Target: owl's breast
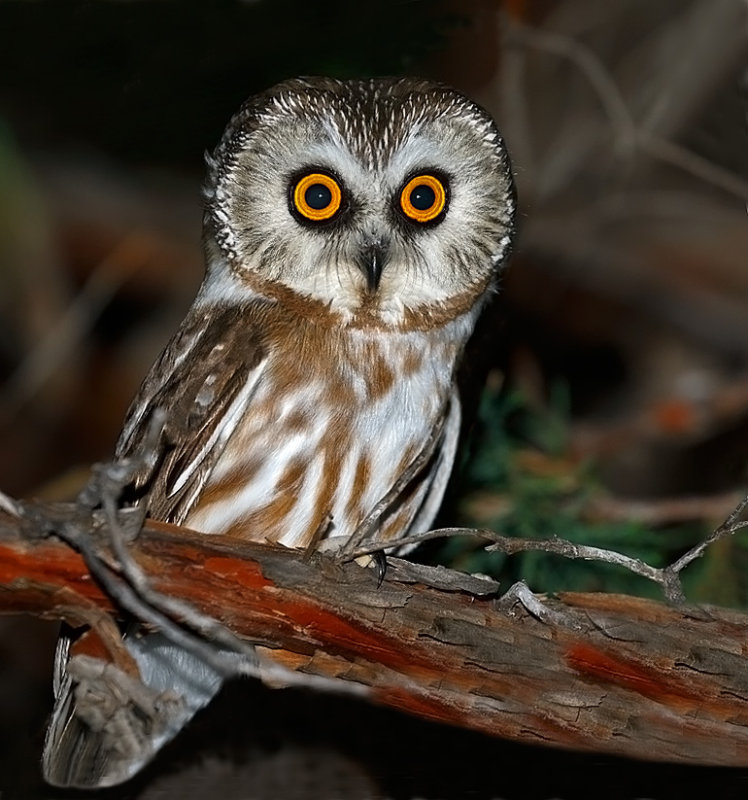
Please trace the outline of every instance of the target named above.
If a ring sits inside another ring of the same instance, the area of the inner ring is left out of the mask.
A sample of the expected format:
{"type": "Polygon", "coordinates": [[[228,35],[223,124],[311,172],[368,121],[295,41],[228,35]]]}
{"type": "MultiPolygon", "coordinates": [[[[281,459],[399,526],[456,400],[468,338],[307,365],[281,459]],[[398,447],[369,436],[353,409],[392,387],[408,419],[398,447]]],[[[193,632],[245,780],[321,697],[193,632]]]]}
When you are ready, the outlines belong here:
{"type": "MultiPolygon", "coordinates": [[[[192,529],[305,548],[325,525],[324,536],[349,536],[419,453],[444,414],[452,385],[455,362],[459,348],[452,342],[424,334],[380,336],[370,331],[354,331],[315,343],[304,335],[274,348],[248,408],[226,445],[185,523],[192,529]]],[[[404,535],[428,487],[415,481],[381,532],[382,539],[404,535]]]]}

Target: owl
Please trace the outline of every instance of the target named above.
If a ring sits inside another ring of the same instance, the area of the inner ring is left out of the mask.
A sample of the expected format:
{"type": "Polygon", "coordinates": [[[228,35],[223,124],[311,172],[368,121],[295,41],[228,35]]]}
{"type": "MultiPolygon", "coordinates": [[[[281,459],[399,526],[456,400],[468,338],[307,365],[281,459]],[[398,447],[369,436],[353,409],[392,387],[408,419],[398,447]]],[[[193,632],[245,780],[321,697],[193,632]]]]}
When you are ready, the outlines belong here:
{"type": "MultiPolygon", "coordinates": [[[[147,504],[149,516],[204,532],[301,548],[343,546],[382,498],[394,492],[373,533],[376,541],[387,542],[428,529],[439,507],[455,455],[461,418],[455,375],[467,341],[511,248],[515,208],[513,184],[505,146],[490,115],[464,96],[442,85],[407,78],[355,81],[308,78],[287,81],[247,101],[230,122],[208,164],[204,217],[205,279],[183,323],[148,375],[128,414],[116,451],[118,458],[139,452],[155,408],[167,411],[160,458],[133,481],[132,496],[147,504]],[[432,447],[411,479],[398,489],[398,480],[432,442],[432,447]]],[[[132,719],[90,721],[75,712],[80,693],[92,689],[69,674],[66,664],[76,645],[64,639],[60,647],[55,711],[46,742],[43,763],[47,780],[58,785],[105,786],[127,779],[218,690],[223,677],[159,634],[126,637],[145,684],[157,692],[175,690],[182,695],[182,712],[167,730],[135,731],[132,719]]]]}

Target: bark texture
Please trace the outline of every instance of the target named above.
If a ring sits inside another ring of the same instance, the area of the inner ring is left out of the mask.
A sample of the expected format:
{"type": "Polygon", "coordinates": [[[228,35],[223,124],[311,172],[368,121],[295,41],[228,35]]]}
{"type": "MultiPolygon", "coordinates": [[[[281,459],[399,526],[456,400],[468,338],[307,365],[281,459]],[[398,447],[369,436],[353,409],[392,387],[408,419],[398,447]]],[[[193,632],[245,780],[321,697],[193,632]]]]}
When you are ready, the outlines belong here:
{"type": "MultiPolygon", "coordinates": [[[[300,675],[323,676],[355,687],[372,701],[417,715],[519,741],[655,760],[719,765],[748,766],[748,616],[717,607],[675,607],[627,596],[567,593],[544,601],[554,618],[543,622],[516,606],[512,612],[497,608],[497,584],[440,568],[425,568],[391,558],[381,587],[373,570],[336,562],[332,557],[204,535],[149,520],[130,550],[156,590],[188,602],[300,675]]],[[[117,614],[113,601],[97,585],[80,556],[60,540],[39,536],[38,526],[0,511],[0,610],[90,623],[99,613],[117,614]]]]}

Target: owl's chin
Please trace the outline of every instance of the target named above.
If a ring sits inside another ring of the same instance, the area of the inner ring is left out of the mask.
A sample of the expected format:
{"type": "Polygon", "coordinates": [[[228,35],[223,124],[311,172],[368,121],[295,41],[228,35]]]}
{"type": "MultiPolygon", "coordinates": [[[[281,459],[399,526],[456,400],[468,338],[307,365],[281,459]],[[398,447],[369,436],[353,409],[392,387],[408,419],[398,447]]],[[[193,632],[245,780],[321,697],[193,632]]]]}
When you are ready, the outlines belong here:
{"type": "Polygon", "coordinates": [[[450,324],[456,319],[470,319],[472,325],[481,311],[483,303],[482,297],[476,297],[475,293],[468,292],[439,301],[408,304],[402,302],[398,299],[387,300],[369,296],[350,306],[338,305],[328,303],[326,307],[338,325],[354,329],[375,329],[394,332],[423,331],[436,330],[450,324]]]}
{"type": "Polygon", "coordinates": [[[477,317],[487,287],[483,284],[444,298],[425,298],[418,296],[411,286],[395,292],[384,281],[377,292],[370,292],[362,285],[354,285],[348,290],[337,282],[299,287],[291,286],[280,280],[267,280],[254,271],[216,255],[214,250],[197,303],[243,304],[260,300],[279,303],[289,314],[318,323],[335,327],[370,328],[405,331],[435,329],[471,311],[477,317]]]}
{"type": "MultiPolygon", "coordinates": [[[[299,305],[293,304],[300,314],[307,317],[311,314],[320,319],[319,315],[323,308],[328,322],[338,327],[346,327],[354,329],[377,329],[385,331],[425,331],[441,327],[458,317],[473,311],[477,317],[482,303],[473,291],[441,300],[419,301],[414,299],[407,301],[395,295],[388,296],[385,292],[358,292],[346,297],[342,293],[334,297],[320,297],[312,294],[302,295],[289,288],[299,299],[299,305]]],[[[282,301],[288,308],[288,297],[282,301]]]]}
{"type": "MultiPolygon", "coordinates": [[[[362,279],[362,275],[351,270],[351,281],[317,279],[306,284],[292,286],[284,282],[284,289],[288,294],[276,295],[283,304],[290,307],[291,295],[295,298],[294,309],[304,316],[317,316],[323,311],[329,315],[335,325],[357,328],[376,328],[394,330],[423,330],[439,326],[481,305],[487,287],[485,281],[460,293],[448,295],[426,290],[415,284],[388,281],[386,272],[376,291],[370,290],[362,279]]],[[[265,291],[277,293],[280,280],[265,286],[265,291]]]]}

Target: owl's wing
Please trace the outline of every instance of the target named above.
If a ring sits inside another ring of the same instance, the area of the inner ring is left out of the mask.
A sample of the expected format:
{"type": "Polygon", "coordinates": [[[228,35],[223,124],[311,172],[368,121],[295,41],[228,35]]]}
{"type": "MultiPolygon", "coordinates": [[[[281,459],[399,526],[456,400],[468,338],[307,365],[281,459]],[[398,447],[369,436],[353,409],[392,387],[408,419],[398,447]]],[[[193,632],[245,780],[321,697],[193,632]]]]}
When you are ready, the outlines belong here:
{"type": "Polygon", "coordinates": [[[130,409],[116,449],[117,458],[125,458],[144,451],[153,413],[160,407],[166,414],[157,461],[143,464],[135,478],[133,489],[147,496],[149,515],[154,518],[179,524],[184,520],[248,405],[262,373],[265,357],[260,327],[251,324],[258,316],[252,306],[193,308],[148,375],[130,409]]]}
{"type": "MultiPolygon", "coordinates": [[[[457,449],[461,424],[461,404],[459,394],[455,386],[450,395],[447,414],[442,432],[432,464],[424,481],[425,491],[423,499],[417,513],[404,535],[419,533],[429,530],[440,508],[451,473],[457,449]]],[[[415,546],[403,548],[400,552],[405,553],[415,546]]]]}
{"type": "MultiPolygon", "coordinates": [[[[250,401],[266,361],[260,329],[253,307],[193,308],[148,375],[132,405],[116,449],[117,458],[135,457],[146,448],[153,411],[160,407],[166,414],[156,459],[134,459],[138,466],[132,490],[147,504],[150,516],[178,523],[184,519],[250,401]]],[[[123,641],[140,668],[142,683],[128,680],[128,676],[114,676],[113,666],[100,659],[70,661],[74,631],[64,628],[57,645],[54,682],[55,706],[46,736],[42,763],[46,781],[54,785],[90,788],[118,784],[134,774],[215,695],[224,678],[192,654],[174,646],[160,633],[125,637],[123,641]],[[78,708],[85,699],[86,713],[78,708]]]]}

